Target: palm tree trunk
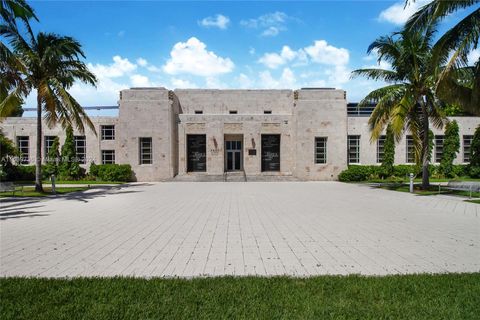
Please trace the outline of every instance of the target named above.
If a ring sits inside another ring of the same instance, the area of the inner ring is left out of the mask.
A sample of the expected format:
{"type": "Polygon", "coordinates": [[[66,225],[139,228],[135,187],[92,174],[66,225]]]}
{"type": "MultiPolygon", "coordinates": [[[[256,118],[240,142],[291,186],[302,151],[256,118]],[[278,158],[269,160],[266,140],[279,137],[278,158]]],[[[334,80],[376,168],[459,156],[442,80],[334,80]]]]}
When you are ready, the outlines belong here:
{"type": "Polygon", "coordinates": [[[422,111],[423,115],[422,124],[422,129],[423,133],[422,140],[422,189],[426,189],[430,186],[429,179],[429,151],[430,147],[429,142],[429,120],[427,108],[426,103],[422,103],[422,111]]]}
{"type": "Polygon", "coordinates": [[[35,187],[35,191],[39,192],[43,192],[42,179],[42,151],[42,110],[41,99],[37,91],[37,130],[36,153],[36,164],[35,187]]]}

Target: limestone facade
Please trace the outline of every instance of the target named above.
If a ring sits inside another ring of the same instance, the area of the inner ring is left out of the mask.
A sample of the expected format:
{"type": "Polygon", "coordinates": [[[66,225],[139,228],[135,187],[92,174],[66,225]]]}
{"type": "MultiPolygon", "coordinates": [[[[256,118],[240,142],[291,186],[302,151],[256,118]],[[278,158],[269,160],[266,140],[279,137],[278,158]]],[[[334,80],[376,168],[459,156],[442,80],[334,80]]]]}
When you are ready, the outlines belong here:
{"type": "MultiPolygon", "coordinates": [[[[331,89],[270,90],[241,90],[177,89],[172,91],[162,88],[132,88],[120,92],[118,117],[91,117],[97,133],[87,129],[86,133],[74,132],[85,144],[85,168],[93,162],[99,164],[106,161],[105,154],[114,154],[114,163],[131,165],[137,181],[156,181],[169,180],[177,176],[220,176],[229,171],[238,171],[247,177],[260,176],[289,176],[304,180],[336,180],[339,173],[347,167],[349,159],[354,157],[349,136],[357,136],[358,142],[354,149],[359,164],[378,164],[379,142],[371,142],[368,124],[368,116],[360,116],[347,112],[346,91],[331,89]],[[114,138],[103,139],[103,129],[114,127],[114,138]]],[[[18,143],[28,141],[28,160],[33,165],[36,149],[36,131],[35,118],[6,118],[0,125],[5,136],[18,143]]],[[[454,117],[460,126],[461,148],[455,163],[463,163],[468,147],[468,139],[480,123],[480,117],[454,117]]],[[[407,144],[405,138],[396,145],[396,163],[407,163],[407,144]]],[[[65,138],[64,130],[59,127],[49,128],[44,124],[44,146],[46,137],[59,136],[61,145],[65,138]]],[[[440,145],[443,130],[433,129],[440,145]]],[[[441,145],[436,152],[441,156],[441,145]]]]}

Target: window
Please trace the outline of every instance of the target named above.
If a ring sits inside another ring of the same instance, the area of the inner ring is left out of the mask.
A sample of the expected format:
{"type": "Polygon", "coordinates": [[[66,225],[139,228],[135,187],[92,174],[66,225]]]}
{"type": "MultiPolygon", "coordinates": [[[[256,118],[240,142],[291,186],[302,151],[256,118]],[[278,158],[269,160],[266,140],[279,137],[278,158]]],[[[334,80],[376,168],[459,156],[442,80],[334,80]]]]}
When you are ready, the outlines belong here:
{"type": "Polygon", "coordinates": [[[443,152],[444,135],[436,135],[435,138],[435,161],[436,163],[440,163],[442,158],[443,152]]]}
{"type": "Polygon", "coordinates": [[[115,140],[115,126],[113,125],[102,125],[101,128],[101,139],[104,140],[115,140]]]}
{"type": "Polygon", "coordinates": [[[20,158],[19,163],[22,164],[28,164],[29,162],[29,137],[27,136],[17,136],[17,147],[19,150],[20,154],[20,158]]]}
{"type": "Polygon", "coordinates": [[[270,110],[264,110],[264,114],[272,114],[272,111],[270,110]]]}
{"type": "Polygon", "coordinates": [[[384,135],[382,135],[377,141],[377,163],[383,163],[384,159],[384,152],[386,136],[384,135]]]}
{"type": "Polygon", "coordinates": [[[152,164],[152,138],[150,137],[143,137],[139,139],[139,146],[140,160],[140,164],[152,164]]]}
{"type": "Polygon", "coordinates": [[[74,136],[74,139],[76,154],[77,159],[80,164],[85,164],[86,162],[86,137],[84,136],[74,136]]]}
{"type": "Polygon", "coordinates": [[[473,136],[471,135],[464,135],[463,138],[463,162],[465,163],[469,163],[470,161],[471,149],[471,145],[473,138],[473,136]]]}
{"type": "Polygon", "coordinates": [[[318,164],[326,164],[327,162],[327,137],[316,137],[315,140],[315,163],[318,164]]]}
{"type": "Polygon", "coordinates": [[[348,163],[360,163],[360,135],[349,135],[348,138],[348,163]]]}
{"type": "Polygon", "coordinates": [[[101,151],[102,159],[102,164],[115,164],[115,150],[103,150],[101,151]]]}
{"type": "Polygon", "coordinates": [[[413,137],[410,135],[409,134],[406,138],[406,162],[409,163],[414,163],[415,161],[415,153],[413,137]]]}
{"type": "Polygon", "coordinates": [[[45,139],[44,148],[44,157],[47,157],[50,150],[53,144],[56,137],[57,136],[45,136],[44,139],[45,139]]]}
{"type": "Polygon", "coordinates": [[[237,114],[238,113],[237,110],[230,110],[229,113],[232,114],[237,114]]]}
{"type": "Polygon", "coordinates": [[[203,114],[203,111],[201,110],[195,110],[195,114],[203,114]]]}

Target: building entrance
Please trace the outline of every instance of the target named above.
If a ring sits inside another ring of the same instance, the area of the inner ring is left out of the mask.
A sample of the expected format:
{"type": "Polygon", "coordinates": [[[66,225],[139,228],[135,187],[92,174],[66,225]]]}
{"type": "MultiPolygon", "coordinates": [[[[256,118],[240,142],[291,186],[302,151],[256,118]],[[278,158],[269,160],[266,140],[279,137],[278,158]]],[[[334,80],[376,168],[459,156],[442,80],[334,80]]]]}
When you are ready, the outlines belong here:
{"type": "Polygon", "coordinates": [[[225,142],[225,165],[226,171],[241,171],[243,167],[242,146],[242,140],[229,140],[225,142]]]}

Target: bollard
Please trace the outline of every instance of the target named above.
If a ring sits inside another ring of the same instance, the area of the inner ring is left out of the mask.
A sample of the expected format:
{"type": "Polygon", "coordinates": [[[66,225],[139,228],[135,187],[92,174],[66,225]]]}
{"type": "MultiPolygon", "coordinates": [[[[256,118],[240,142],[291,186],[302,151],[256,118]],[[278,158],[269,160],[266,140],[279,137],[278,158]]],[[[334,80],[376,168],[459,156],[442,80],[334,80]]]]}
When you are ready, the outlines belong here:
{"type": "Polygon", "coordinates": [[[52,174],[51,176],[52,192],[55,196],[56,195],[55,182],[55,175],[52,174]]]}
{"type": "Polygon", "coordinates": [[[410,193],[413,193],[413,189],[414,175],[413,173],[410,173],[409,178],[410,176],[410,187],[409,189],[410,193]]]}

